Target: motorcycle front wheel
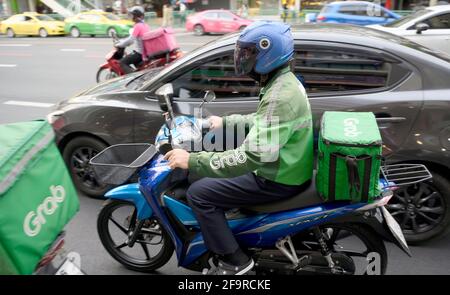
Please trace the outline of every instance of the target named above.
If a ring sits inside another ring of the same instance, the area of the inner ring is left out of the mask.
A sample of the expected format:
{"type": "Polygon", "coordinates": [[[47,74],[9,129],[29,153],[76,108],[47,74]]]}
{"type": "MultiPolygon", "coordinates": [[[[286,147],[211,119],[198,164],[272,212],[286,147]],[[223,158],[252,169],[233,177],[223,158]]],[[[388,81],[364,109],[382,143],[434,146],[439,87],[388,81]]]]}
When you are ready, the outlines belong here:
{"type": "Polygon", "coordinates": [[[97,222],[97,228],[100,239],[104,247],[113,258],[127,268],[135,271],[144,272],[152,272],[166,264],[171,257],[174,251],[174,246],[168,234],[155,218],[149,219],[145,221],[137,236],[135,243],[130,246],[129,239],[136,228],[138,223],[137,217],[137,212],[134,204],[126,201],[112,200],[107,200],[104,205],[99,214],[97,222]]]}
{"type": "Polygon", "coordinates": [[[97,83],[105,82],[105,81],[118,77],[118,74],[110,69],[111,68],[101,68],[97,71],[96,78],[97,83]]]}

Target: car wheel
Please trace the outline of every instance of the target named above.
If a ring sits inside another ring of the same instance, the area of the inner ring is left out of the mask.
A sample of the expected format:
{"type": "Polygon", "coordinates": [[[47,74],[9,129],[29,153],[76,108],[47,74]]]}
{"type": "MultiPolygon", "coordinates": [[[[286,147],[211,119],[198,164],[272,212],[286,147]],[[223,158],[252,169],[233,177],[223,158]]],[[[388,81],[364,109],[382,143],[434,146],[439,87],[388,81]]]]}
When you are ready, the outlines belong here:
{"type": "Polygon", "coordinates": [[[386,207],[398,222],[402,228],[406,240],[411,244],[423,242],[435,237],[444,232],[449,225],[450,221],[450,182],[445,178],[437,173],[433,173],[432,180],[413,185],[396,190],[394,197],[386,207]]]}
{"type": "Polygon", "coordinates": [[[76,27],[72,27],[70,31],[70,33],[71,37],[78,38],[82,35],[81,34],[80,30],[76,27]]]}
{"type": "Polygon", "coordinates": [[[107,31],[107,36],[113,38],[111,37],[117,36],[117,32],[116,29],[112,28],[109,28],[107,31]]]}
{"type": "Polygon", "coordinates": [[[41,38],[45,38],[48,37],[48,33],[46,29],[42,28],[40,29],[39,30],[39,35],[41,38]]]}
{"type": "Polygon", "coordinates": [[[71,175],[74,183],[78,190],[91,197],[98,198],[102,198],[106,192],[113,187],[110,185],[104,184],[99,181],[98,180],[92,168],[89,163],[90,159],[108,146],[99,140],[92,137],[85,136],[81,136],[73,139],[66,145],[63,151],[63,157],[71,175]]]}
{"type": "Polygon", "coordinates": [[[198,36],[204,35],[205,31],[204,32],[204,27],[202,25],[198,24],[199,25],[195,25],[194,28],[194,33],[197,37],[198,36]]]}
{"type": "Polygon", "coordinates": [[[113,78],[118,77],[118,74],[110,69],[111,68],[100,68],[97,73],[96,78],[97,83],[100,83],[109,80],[113,78]]]}
{"type": "Polygon", "coordinates": [[[6,33],[7,37],[11,38],[15,37],[15,33],[13,29],[12,28],[8,28],[6,31],[6,33]]]}

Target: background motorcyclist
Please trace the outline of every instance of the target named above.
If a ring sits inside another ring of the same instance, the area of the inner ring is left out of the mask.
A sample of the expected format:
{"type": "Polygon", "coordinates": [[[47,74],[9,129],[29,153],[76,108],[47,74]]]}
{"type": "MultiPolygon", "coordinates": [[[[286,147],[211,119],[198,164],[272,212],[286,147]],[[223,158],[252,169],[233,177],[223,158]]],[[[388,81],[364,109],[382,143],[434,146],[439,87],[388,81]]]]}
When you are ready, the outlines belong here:
{"type": "Polygon", "coordinates": [[[149,27],[144,21],[144,9],[139,6],[133,6],[129,11],[129,13],[132,17],[132,19],[135,23],[132,34],[127,38],[120,40],[115,46],[119,48],[124,48],[133,44],[134,42],[136,45],[136,49],[132,53],[127,55],[120,60],[121,67],[126,74],[133,72],[135,70],[129,65],[133,65],[137,68],[139,64],[147,59],[143,54],[143,43],[142,38],[144,34],[150,31],[149,27]]]}
{"type": "Polygon", "coordinates": [[[212,128],[223,128],[233,131],[235,126],[247,126],[249,131],[243,144],[236,149],[223,152],[210,152],[190,153],[180,149],[174,149],[166,154],[170,167],[188,169],[195,174],[205,177],[193,183],[187,191],[187,198],[200,224],[205,243],[208,249],[221,256],[219,265],[209,272],[213,274],[243,274],[252,269],[254,262],[240,248],[231,230],[228,226],[224,211],[231,209],[273,201],[293,196],[309,185],[313,168],[313,133],[311,112],[305,89],[292,72],[290,66],[294,52],[292,34],[288,25],[275,22],[255,22],[242,32],[236,44],[234,60],[237,74],[247,75],[261,83],[260,101],[256,113],[248,115],[232,115],[221,118],[213,116],[209,118],[212,128]]]}

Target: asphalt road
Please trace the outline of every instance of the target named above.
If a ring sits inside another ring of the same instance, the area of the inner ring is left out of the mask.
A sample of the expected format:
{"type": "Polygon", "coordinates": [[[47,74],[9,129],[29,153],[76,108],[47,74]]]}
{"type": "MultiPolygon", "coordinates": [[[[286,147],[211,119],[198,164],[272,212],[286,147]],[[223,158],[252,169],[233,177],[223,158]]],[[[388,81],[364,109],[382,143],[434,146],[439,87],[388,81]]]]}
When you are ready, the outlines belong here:
{"type": "MultiPolygon", "coordinates": [[[[53,105],[60,100],[71,96],[85,89],[95,85],[95,76],[98,66],[104,62],[104,56],[111,50],[112,44],[111,40],[106,38],[83,38],[77,39],[57,37],[43,39],[35,37],[31,38],[18,38],[10,39],[0,36],[0,124],[42,118],[50,111],[53,105]]],[[[127,270],[109,256],[103,248],[96,232],[96,218],[103,201],[92,199],[80,194],[81,210],[67,227],[67,248],[74,250],[81,254],[82,262],[82,267],[88,274],[136,274],[135,272],[127,270]]],[[[414,257],[409,258],[394,246],[388,245],[389,262],[388,267],[388,274],[450,274],[450,233],[422,245],[410,247],[414,257]]],[[[199,37],[184,33],[179,33],[177,39],[183,51],[189,51],[216,38],[216,36],[205,36],[199,37]]],[[[183,274],[192,272],[177,268],[175,258],[155,274],[183,274]]]]}

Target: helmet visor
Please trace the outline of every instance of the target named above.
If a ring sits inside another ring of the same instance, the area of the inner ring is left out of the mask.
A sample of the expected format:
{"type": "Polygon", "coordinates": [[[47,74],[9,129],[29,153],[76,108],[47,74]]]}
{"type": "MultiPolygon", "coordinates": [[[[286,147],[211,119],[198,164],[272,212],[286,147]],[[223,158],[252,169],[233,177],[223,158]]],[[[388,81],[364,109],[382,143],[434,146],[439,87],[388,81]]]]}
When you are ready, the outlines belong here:
{"type": "Polygon", "coordinates": [[[258,52],[258,50],[255,43],[246,43],[237,41],[236,45],[234,57],[235,71],[237,75],[242,76],[248,75],[253,69],[256,64],[258,52]]]}

